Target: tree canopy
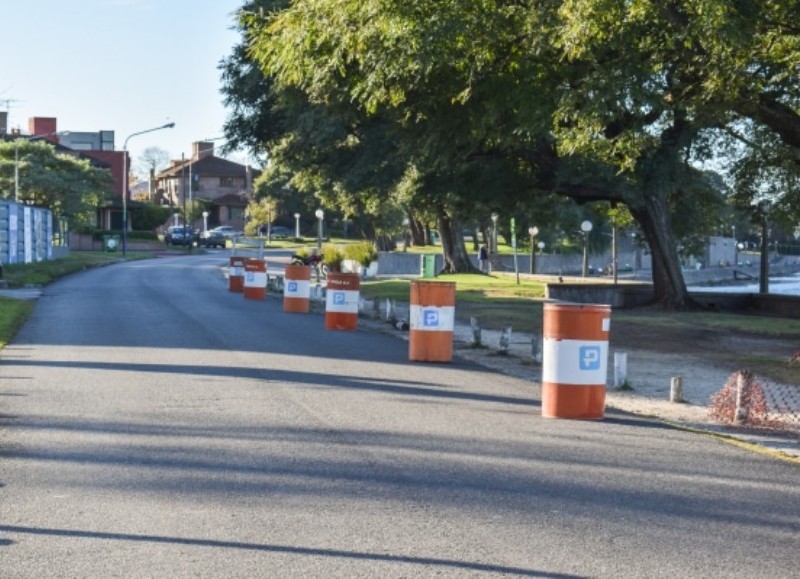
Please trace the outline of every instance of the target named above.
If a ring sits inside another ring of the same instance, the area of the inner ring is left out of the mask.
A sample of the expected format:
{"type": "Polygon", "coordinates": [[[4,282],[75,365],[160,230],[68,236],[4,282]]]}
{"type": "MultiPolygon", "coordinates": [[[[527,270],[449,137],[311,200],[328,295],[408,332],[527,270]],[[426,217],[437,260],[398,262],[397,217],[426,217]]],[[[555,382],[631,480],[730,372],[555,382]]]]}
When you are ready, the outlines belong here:
{"type": "Polygon", "coordinates": [[[18,139],[14,141],[0,142],[0,190],[6,198],[14,199],[15,178],[14,173],[18,158],[19,202],[49,208],[55,217],[66,217],[72,226],[93,225],[96,209],[110,194],[113,179],[107,170],[93,167],[88,159],[79,158],[69,154],[61,154],[49,143],[39,140],[18,139]]]}
{"type": "MultiPolygon", "coordinates": [[[[655,298],[667,306],[682,307],[690,303],[680,270],[674,215],[701,206],[713,206],[721,188],[695,165],[715,153],[709,145],[719,135],[743,125],[758,139],[740,148],[742,160],[770,140],[793,152],[800,146],[799,84],[800,36],[796,22],[799,0],[671,0],[663,3],[650,0],[416,0],[298,0],[294,2],[250,2],[240,13],[244,42],[236,54],[267,94],[260,101],[275,119],[261,136],[250,135],[274,154],[275,168],[315,179],[317,188],[362,198],[385,199],[402,189],[409,207],[419,205],[437,213],[440,227],[456,224],[466,216],[535,205],[555,193],[582,203],[605,202],[626,205],[645,235],[652,251],[655,298]],[[368,155],[375,146],[384,153],[376,157],[368,155]]],[[[459,268],[457,233],[447,250],[456,252],[455,267],[459,268]]]]}

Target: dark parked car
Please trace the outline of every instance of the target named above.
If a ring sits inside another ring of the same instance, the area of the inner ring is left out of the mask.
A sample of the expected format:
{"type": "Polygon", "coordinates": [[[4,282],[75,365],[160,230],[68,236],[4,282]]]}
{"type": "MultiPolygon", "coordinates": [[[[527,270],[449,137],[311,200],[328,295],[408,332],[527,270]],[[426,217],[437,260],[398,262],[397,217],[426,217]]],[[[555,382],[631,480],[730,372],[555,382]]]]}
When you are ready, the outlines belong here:
{"type": "Polygon", "coordinates": [[[171,226],[166,231],[164,235],[164,240],[167,245],[182,245],[189,246],[193,244],[195,237],[194,232],[191,227],[181,226],[171,226]]]}
{"type": "Polygon", "coordinates": [[[285,238],[289,238],[294,237],[294,231],[286,227],[282,226],[272,226],[269,231],[272,238],[278,239],[285,238]]]}
{"type": "Polygon", "coordinates": [[[198,245],[202,247],[216,247],[225,248],[227,237],[222,232],[214,230],[209,230],[202,233],[201,234],[198,241],[198,245]]]}

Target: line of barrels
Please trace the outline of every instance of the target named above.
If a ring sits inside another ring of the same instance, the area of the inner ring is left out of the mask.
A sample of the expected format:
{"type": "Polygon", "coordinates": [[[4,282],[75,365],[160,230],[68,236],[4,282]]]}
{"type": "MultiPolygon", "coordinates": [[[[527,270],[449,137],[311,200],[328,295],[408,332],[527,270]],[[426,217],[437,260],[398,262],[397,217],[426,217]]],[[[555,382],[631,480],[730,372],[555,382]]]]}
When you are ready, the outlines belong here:
{"type": "MultiPolygon", "coordinates": [[[[545,302],[543,310],[542,374],[542,417],[598,420],[604,417],[611,307],[606,305],[545,302]]],[[[410,288],[409,331],[409,360],[420,362],[452,362],[456,286],[455,282],[412,280],[410,288]]],[[[325,313],[325,328],[329,330],[355,330],[357,325],[361,276],[354,273],[328,272],[325,313]]],[[[229,291],[242,293],[246,299],[265,299],[267,283],[267,264],[265,260],[234,256],[230,258],[229,291]]],[[[293,313],[306,313],[310,312],[311,266],[289,264],[285,269],[283,289],[283,311],[293,313]]]]}

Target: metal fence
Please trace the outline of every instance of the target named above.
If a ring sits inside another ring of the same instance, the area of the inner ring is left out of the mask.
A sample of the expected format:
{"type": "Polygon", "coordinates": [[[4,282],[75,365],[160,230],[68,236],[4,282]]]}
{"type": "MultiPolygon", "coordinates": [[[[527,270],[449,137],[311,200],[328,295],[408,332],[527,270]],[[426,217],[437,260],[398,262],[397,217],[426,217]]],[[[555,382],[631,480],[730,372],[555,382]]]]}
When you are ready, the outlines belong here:
{"type": "Polygon", "coordinates": [[[5,264],[30,263],[52,259],[53,220],[51,211],[47,209],[5,201],[0,201],[0,263],[5,264]]]}

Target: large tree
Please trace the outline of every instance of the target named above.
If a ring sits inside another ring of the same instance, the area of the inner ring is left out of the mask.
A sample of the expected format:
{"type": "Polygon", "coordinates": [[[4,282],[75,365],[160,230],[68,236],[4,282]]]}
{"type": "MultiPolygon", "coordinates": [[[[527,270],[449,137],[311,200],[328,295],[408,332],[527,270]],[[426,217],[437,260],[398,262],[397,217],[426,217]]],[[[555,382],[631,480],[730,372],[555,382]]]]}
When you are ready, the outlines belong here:
{"type": "Polygon", "coordinates": [[[93,167],[88,159],[69,154],[59,154],[53,146],[45,141],[30,141],[25,138],[14,141],[0,142],[0,190],[9,198],[14,199],[14,170],[18,168],[19,198],[21,203],[49,208],[55,217],[63,217],[69,219],[71,226],[94,225],[95,212],[100,203],[110,197],[112,178],[107,170],[93,167]]]}
{"type": "MultiPolygon", "coordinates": [[[[431,180],[458,174],[465,165],[500,158],[510,160],[513,171],[528,178],[528,186],[515,191],[519,195],[566,195],[581,203],[604,201],[627,204],[645,234],[653,254],[655,298],[663,304],[680,308],[690,302],[681,273],[670,210],[709,186],[703,175],[690,166],[698,139],[745,116],[769,128],[793,147],[797,142],[797,30],[792,23],[798,2],[703,0],[581,0],[520,2],[476,0],[403,2],[386,0],[299,0],[278,11],[250,15],[244,19],[252,45],[249,58],[255,58],[275,84],[302,92],[310,103],[330,109],[351,107],[354,115],[377,115],[392,122],[399,156],[431,180]]],[[[454,189],[437,206],[451,208],[453,199],[472,199],[475,190],[454,189]]]]}

